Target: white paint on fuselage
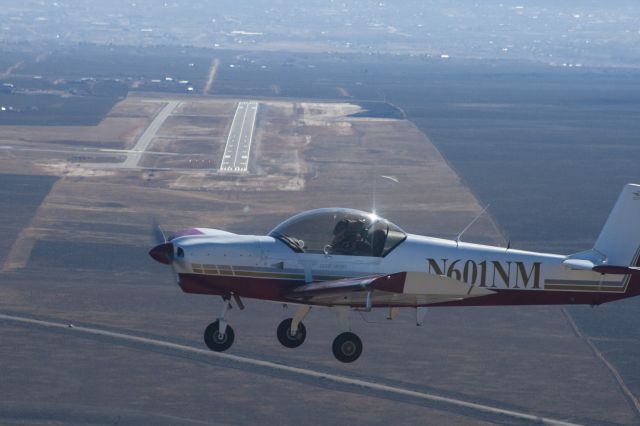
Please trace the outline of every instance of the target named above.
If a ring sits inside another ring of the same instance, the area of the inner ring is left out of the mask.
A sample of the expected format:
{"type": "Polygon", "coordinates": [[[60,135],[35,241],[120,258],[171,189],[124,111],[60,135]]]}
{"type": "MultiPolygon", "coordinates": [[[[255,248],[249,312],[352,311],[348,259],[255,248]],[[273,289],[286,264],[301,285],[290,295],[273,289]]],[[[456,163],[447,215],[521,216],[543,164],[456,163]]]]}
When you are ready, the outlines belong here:
{"type": "Polygon", "coordinates": [[[204,234],[179,237],[172,241],[175,249],[182,248],[184,255],[176,260],[174,265],[178,273],[194,273],[193,265],[214,265],[242,270],[258,268],[265,273],[290,273],[290,279],[300,280],[305,272],[315,280],[323,280],[375,274],[390,274],[398,272],[415,272],[432,274],[435,285],[438,276],[445,276],[475,287],[490,289],[543,290],[547,287],[588,286],[597,290],[602,287],[619,288],[624,287],[623,276],[609,275],[605,276],[588,270],[572,270],[561,264],[567,257],[562,255],[531,252],[441,239],[409,234],[406,240],[385,257],[352,256],[310,253],[297,253],[280,241],[269,236],[239,235],[224,231],[199,228],[204,234]]]}

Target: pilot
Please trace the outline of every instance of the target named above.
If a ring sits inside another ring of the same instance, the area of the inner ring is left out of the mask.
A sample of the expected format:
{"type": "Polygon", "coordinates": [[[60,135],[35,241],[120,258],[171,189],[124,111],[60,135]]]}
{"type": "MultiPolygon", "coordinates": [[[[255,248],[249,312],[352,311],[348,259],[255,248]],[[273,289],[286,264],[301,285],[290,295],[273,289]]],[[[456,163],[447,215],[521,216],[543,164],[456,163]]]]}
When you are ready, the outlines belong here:
{"type": "Polygon", "coordinates": [[[331,252],[335,254],[353,255],[362,256],[371,255],[372,248],[366,237],[367,233],[364,220],[350,219],[345,218],[339,221],[335,226],[333,232],[334,236],[331,245],[331,252]]]}

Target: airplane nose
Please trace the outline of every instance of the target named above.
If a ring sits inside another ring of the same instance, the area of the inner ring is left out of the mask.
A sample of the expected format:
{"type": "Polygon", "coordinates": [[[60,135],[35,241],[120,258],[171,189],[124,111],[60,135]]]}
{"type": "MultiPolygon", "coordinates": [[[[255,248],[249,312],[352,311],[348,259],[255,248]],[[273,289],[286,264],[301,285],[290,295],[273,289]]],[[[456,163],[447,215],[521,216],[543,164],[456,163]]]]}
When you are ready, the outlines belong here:
{"type": "Polygon", "coordinates": [[[170,264],[173,259],[173,253],[174,249],[172,243],[168,242],[168,243],[159,244],[153,248],[149,251],[149,255],[155,260],[161,263],[166,264],[170,264]]]}

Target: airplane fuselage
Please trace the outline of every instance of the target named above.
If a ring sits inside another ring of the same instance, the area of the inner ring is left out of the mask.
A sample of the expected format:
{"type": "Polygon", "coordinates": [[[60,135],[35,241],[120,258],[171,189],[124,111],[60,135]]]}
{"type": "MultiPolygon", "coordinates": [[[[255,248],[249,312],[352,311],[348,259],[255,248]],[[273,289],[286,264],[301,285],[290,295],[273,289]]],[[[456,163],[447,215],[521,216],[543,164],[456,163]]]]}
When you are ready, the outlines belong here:
{"type": "Polygon", "coordinates": [[[277,338],[284,347],[293,348],[300,346],[306,338],[306,329],[302,321],[313,306],[334,307],[344,331],[333,340],[332,351],[341,362],[354,362],[363,351],[361,339],[349,330],[348,313],[350,309],[390,308],[388,318],[392,319],[402,307],[416,307],[416,325],[423,324],[425,306],[553,305],[558,304],[600,304],[640,294],[640,228],[636,225],[640,214],[640,185],[628,184],[624,188],[592,249],[569,256],[525,251],[461,242],[408,234],[392,223],[371,213],[341,208],[327,208],[303,212],[284,221],[266,236],[240,235],[220,230],[200,228],[186,230],[156,246],[149,253],[154,259],[173,267],[179,285],[185,292],[223,296],[222,309],[218,319],[206,328],[204,338],[206,345],[214,351],[225,351],[234,343],[234,332],[224,317],[233,300],[243,310],[242,297],[297,304],[298,308],[292,318],[284,319],[277,328],[277,338]]]}
{"type": "MultiPolygon", "coordinates": [[[[530,304],[598,304],[638,294],[640,283],[629,275],[605,275],[589,270],[573,270],[563,264],[567,256],[554,254],[530,252],[491,246],[474,244],[408,234],[406,240],[385,257],[358,256],[312,253],[296,253],[279,240],[269,236],[238,235],[216,230],[198,229],[203,234],[178,237],[172,241],[177,250],[181,247],[183,255],[175,259],[174,266],[180,278],[180,286],[185,292],[221,295],[236,294],[245,297],[286,302],[282,292],[309,282],[336,280],[353,277],[392,274],[405,271],[428,274],[435,277],[447,277],[475,288],[489,290],[480,297],[465,297],[459,300],[443,300],[442,294],[430,294],[428,282],[421,288],[403,289],[416,295],[415,301],[406,298],[374,304],[380,306],[477,305],[530,304]]],[[[451,298],[457,299],[458,293],[453,291],[451,298]]]]}

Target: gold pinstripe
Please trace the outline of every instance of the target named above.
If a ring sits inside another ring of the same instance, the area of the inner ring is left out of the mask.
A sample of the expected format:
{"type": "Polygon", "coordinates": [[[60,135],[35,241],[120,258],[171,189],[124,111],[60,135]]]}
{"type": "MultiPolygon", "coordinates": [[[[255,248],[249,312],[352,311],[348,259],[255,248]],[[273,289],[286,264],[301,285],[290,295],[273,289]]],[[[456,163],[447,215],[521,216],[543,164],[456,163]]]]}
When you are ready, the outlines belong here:
{"type": "Polygon", "coordinates": [[[623,293],[626,291],[625,287],[614,287],[616,288],[608,287],[601,287],[574,285],[545,285],[545,290],[550,290],[573,291],[592,292],[615,293],[623,293]]]}
{"type": "MultiPolygon", "coordinates": [[[[290,279],[293,280],[304,280],[306,276],[302,273],[296,273],[260,271],[256,271],[236,269],[231,265],[214,265],[192,264],[191,268],[194,273],[206,275],[229,276],[238,276],[252,278],[290,279]]],[[[347,276],[341,275],[314,275],[314,279],[323,281],[326,280],[333,280],[347,278],[347,276]]]]}

